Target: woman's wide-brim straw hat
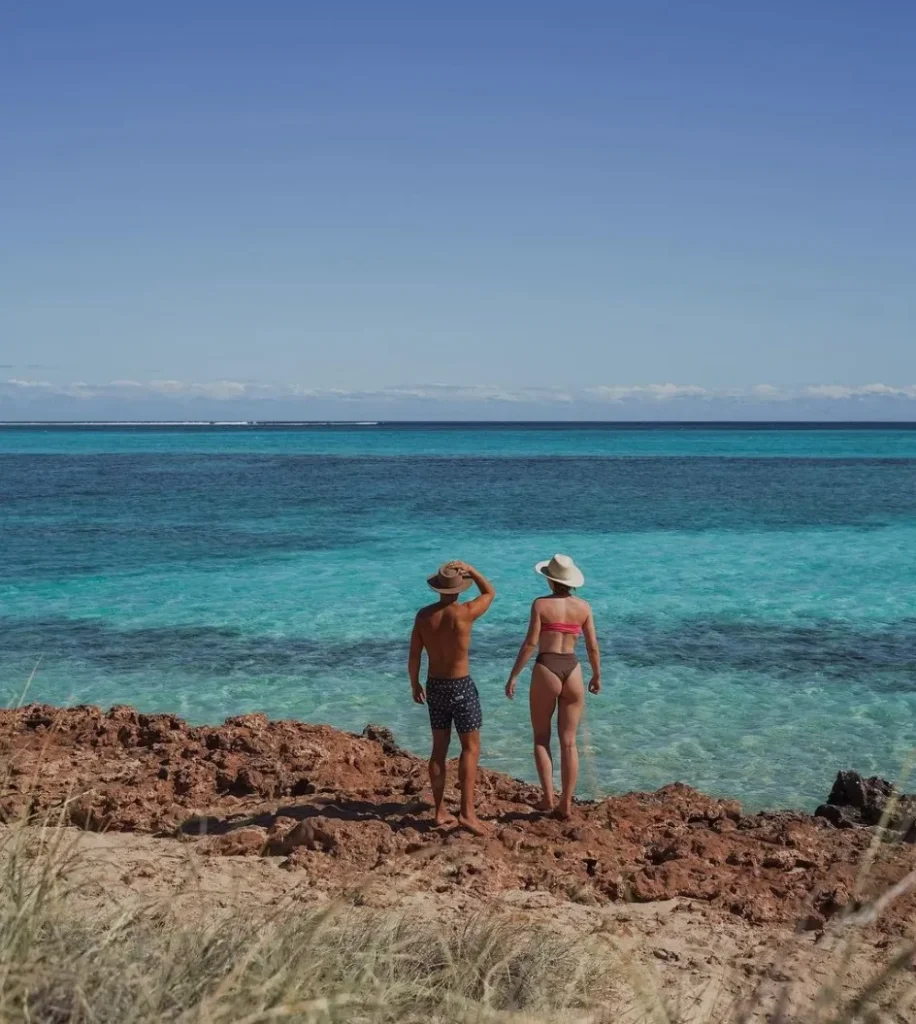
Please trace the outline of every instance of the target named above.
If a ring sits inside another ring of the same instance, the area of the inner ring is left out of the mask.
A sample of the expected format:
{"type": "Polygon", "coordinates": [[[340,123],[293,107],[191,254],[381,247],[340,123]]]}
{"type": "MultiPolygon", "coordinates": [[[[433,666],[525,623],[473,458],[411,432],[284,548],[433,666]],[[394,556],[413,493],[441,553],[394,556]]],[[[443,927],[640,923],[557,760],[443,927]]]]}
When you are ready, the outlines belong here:
{"type": "Polygon", "coordinates": [[[550,560],[538,562],[535,566],[535,571],[550,580],[561,585],[573,588],[581,587],[584,583],[584,577],[581,571],[575,564],[572,558],[567,555],[555,554],[550,560]]]}
{"type": "Polygon", "coordinates": [[[441,566],[435,574],[427,579],[428,585],[435,591],[441,594],[460,594],[471,586],[472,580],[465,576],[457,569],[450,566],[441,566]]]}

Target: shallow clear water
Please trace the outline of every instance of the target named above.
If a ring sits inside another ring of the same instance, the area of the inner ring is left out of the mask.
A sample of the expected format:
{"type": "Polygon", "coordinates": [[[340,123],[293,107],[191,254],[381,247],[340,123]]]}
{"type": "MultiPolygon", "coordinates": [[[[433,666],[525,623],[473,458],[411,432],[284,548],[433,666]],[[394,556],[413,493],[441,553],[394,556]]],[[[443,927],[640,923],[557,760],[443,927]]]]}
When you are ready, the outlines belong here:
{"type": "Polygon", "coordinates": [[[451,556],[476,562],[497,584],[498,600],[475,632],[474,671],[485,704],[484,755],[489,766],[532,778],[525,701],[507,702],[501,693],[539,583],[530,566],[559,550],[572,554],[584,569],[605,653],[605,692],[588,703],[581,795],[657,786],[676,779],[762,807],[817,804],[840,766],[895,776],[916,741],[916,429],[587,427],[399,426],[274,429],[105,430],[0,428],[0,681],[13,702],[39,657],[42,661],[28,697],[53,702],[130,703],[207,722],[252,709],[360,730],[369,720],[389,725],[408,748],[426,748],[426,712],[410,703],[404,665],[412,612],[430,597],[424,575],[451,556]]]}

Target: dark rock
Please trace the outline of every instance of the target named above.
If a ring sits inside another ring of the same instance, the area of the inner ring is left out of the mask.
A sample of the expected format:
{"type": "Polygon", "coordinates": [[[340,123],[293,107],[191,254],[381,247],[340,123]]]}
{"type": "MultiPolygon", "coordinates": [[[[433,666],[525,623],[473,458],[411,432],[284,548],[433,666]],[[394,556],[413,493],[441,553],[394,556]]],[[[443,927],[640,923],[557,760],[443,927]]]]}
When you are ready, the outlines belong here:
{"type": "Polygon", "coordinates": [[[908,841],[916,841],[916,795],[900,794],[896,804],[888,811],[888,805],[896,790],[891,783],[879,777],[863,778],[859,773],[852,771],[840,771],[837,776],[826,804],[817,808],[815,815],[829,821],[838,828],[851,828],[857,826],[878,826],[887,812],[886,827],[908,841]]]}
{"type": "Polygon", "coordinates": [[[823,930],[826,924],[826,920],[823,915],[815,911],[811,911],[798,922],[798,931],[812,931],[819,932],[823,930]]]}
{"type": "Polygon", "coordinates": [[[887,802],[893,793],[892,784],[878,777],[864,778],[858,773],[850,771],[840,771],[837,776],[827,802],[830,805],[843,808],[850,817],[858,817],[862,824],[875,825],[880,821],[887,802]]]}
{"type": "Polygon", "coordinates": [[[398,754],[402,752],[397,743],[391,730],[386,727],[372,724],[368,724],[363,731],[362,736],[365,738],[379,743],[386,754],[393,755],[398,754]]]}
{"type": "Polygon", "coordinates": [[[824,819],[833,825],[838,828],[852,828],[857,827],[858,823],[854,818],[850,816],[846,809],[841,807],[830,804],[825,804],[819,806],[814,813],[816,817],[824,819]]]}
{"type": "Polygon", "coordinates": [[[25,728],[33,730],[41,728],[50,728],[54,723],[54,719],[52,715],[47,713],[47,709],[40,706],[36,706],[28,708],[23,721],[25,728]]]}

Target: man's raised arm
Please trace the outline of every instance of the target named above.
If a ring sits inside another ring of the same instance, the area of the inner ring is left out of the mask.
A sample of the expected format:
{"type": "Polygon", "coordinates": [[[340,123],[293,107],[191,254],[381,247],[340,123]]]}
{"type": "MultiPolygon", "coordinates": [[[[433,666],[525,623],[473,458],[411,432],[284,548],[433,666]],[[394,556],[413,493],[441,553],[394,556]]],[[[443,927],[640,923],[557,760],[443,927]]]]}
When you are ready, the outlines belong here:
{"type": "Polygon", "coordinates": [[[486,577],[470,564],[460,561],[448,563],[465,575],[471,578],[480,591],[480,595],[468,602],[465,606],[475,619],[483,615],[491,605],[496,593],[495,588],[486,577]]]}

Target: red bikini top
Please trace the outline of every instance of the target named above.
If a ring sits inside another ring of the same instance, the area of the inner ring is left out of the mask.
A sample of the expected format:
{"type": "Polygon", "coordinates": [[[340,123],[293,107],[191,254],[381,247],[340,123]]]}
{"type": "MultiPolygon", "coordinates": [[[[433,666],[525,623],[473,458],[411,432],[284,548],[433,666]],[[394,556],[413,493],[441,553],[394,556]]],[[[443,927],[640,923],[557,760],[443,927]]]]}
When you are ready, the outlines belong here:
{"type": "Polygon", "coordinates": [[[575,636],[579,636],[582,632],[582,626],[574,623],[552,622],[543,622],[541,625],[541,632],[552,631],[575,636]]]}

